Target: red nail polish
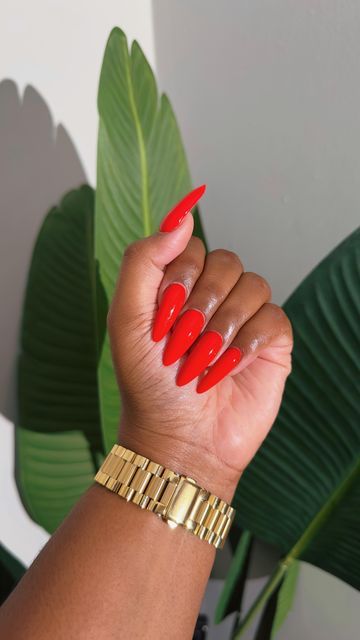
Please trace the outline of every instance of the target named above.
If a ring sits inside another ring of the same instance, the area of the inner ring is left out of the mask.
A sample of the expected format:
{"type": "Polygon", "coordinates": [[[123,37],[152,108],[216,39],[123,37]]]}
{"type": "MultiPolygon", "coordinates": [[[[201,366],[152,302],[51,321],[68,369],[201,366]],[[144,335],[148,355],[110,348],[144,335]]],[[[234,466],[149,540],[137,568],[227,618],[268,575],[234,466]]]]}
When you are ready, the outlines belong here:
{"type": "Polygon", "coordinates": [[[205,323],[205,316],[200,310],[188,309],[180,318],[166,347],[163,356],[163,364],[167,366],[177,361],[190,347],[199,335],[205,323]]]}
{"type": "Polygon", "coordinates": [[[168,332],[174,323],[180,311],[184,304],[186,297],[186,290],[184,285],[180,283],[171,283],[165,290],[155,317],[152,333],[152,339],[156,342],[160,341],[168,332]]]}
{"type": "Polygon", "coordinates": [[[183,386],[199,375],[211,362],[219,351],[223,343],[223,338],[217,331],[206,331],[200,338],[198,343],[196,344],[179,371],[176,382],[177,386],[183,386]]]}
{"type": "Polygon", "coordinates": [[[179,226],[186,216],[202,196],[206,189],[206,184],[196,188],[187,195],[166,215],[161,224],[159,230],[162,232],[170,232],[179,226]]]}
{"type": "Polygon", "coordinates": [[[216,384],[228,374],[241,360],[243,355],[241,350],[236,347],[231,347],[226,350],[215,364],[211,367],[209,371],[202,379],[199,383],[196,390],[198,393],[202,393],[208,390],[216,384]]]}

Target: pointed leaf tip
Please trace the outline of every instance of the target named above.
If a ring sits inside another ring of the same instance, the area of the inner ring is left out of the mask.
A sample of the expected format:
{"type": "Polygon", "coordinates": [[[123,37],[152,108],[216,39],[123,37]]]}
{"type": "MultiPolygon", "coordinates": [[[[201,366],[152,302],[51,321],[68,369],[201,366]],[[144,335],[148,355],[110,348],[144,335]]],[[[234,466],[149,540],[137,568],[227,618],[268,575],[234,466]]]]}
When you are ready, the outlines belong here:
{"type": "MultiPolygon", "coordinates": [[[[101,75],[98,101],[100,117],[98,155],[98,179],[96,193],[96,256],[99,265],[101,281],[108,299],[111,299],[125,247],[159,225],[166,212],[191,189],[191,180],[179,129],[168,99],[163,97],[159,102],[156,83],[152,70],[137,41],[132,44],[130,61],[124,45],[114,46],[105,54],[101,75]]],[[[109,344],[106,340],[100,359],[99,374],[103,430],[107,449],[116,437],[120,409],[118,392],[112,364],[109,344]]],[[[196,224],[197,235],[202,234],[201,224],[196,224]]],[[[117,29],[112,37],[118,38],[120,33],[117,29]]]]}

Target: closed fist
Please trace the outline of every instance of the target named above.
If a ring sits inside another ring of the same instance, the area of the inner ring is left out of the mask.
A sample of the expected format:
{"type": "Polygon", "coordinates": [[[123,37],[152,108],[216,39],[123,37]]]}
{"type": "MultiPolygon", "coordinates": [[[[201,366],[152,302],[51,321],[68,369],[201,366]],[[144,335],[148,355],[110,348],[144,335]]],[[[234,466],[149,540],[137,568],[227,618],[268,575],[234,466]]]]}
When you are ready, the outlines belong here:
{"type": "Polygon", "coordinates": [[[267,434],[278,412],[286,379],[291,369],[292,334],[290,322],[281,308],[271,303],[271,289],[266,280],[255,273],[247,272],[239,257],[232,251],[217,249],[207,254],[201,239],[192,236],[193,219],[189,212],[205,189],[201,187],[192,192],[168,214],[157,233],[131,244],[126,249],[108,319],[113,358],[123,404],[119,441],[126,446],[182,473],[187,473],[204,486],[226,500],[230,500],[240,476],[267,434]]]}

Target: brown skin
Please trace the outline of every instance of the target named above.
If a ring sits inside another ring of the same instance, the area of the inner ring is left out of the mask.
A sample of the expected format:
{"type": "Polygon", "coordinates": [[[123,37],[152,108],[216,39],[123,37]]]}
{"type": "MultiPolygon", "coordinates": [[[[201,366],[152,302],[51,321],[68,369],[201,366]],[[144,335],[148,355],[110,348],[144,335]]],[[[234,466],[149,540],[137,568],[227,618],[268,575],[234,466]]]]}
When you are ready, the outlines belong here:
{"type": "Polygon", "coordinates": [[[123,402],[123,416],[120,430],[121,442],[156,459],[161,455],[162,461],[192,475],[202,484],[225,499],[230,500],[242,472],[248,464],[268,432],[278,412],[285,382],[291,368],[292,333],[290,322],[281,308],[270,303],[271,290],[266,280],[254,273],[245,272],[239,256],[222,248],[205,255],[205,247],[200,239],[191,236],[186,242],[183,250],[164,268],[160,243],[169,241],[166,236],[187,235],[192,228],[192,218],[188,217],[180,228],[168,234],[160,233],[130,245],[125,253],[117,290],[109,315],[109,326],[114,360],[123,402]],[[158,303],[164,290],[172,282],[181,282],[186,286],[188,297],[182,312],[191,307],[204,312],[207,323],[204,330],[216,330],[224,337],[224,344],[216,359],[230,346],[238,346],[245,353],[242,361],[230,375],[206,393],[196,394],[197,379],[180,388],[175,383],[177,373],[186,356],[172,365],[165,367],[160,363],[168,337],[156,344],[151,340],[151,327],[158,303]],[[134,288],[132,277],[137,284],[134,288]]]}
{"type": "MultiPolygon", "coordinates": [[[[239,478],[271,427],[278,411],[286,378],[290,370],[292,339],[290,323],[281,309],[269,302],[270,288],[261,277],[245,272],[239,258],[232,252],[217,249],[206,256],[203,244],[192,236],[193,218],[188,215],[179,228],[169,233],[157,233],[130,246],[126,251],[109,317],[109,327],[114,362],[123,403],[119,442],[179,472],[190,475],[205,487],[230,501],[239,478]],[[151,341],[151,330],[158,299],[168,283],[183,282],[189,292],[185,308],[197,308],[205,313],[208,329],[219,331],[225,338],[222,351],[230,345],[239,346],[245,355],[235,371],[208,392],[196,394],[196,380],[181,388],[175,384],[176,374],[183,360],[166,367],[162,365],[162,355],[167,338],[158,343],[151,341]]],[[[15,640],[76,639],[81,640],[127,638],[153,640],[190,640],[215,554],[214,548],[180,528],[173,530],[151,513],[142,510],[99,486],[93,486],[79,502],[49,542],[0,611],[0,637],[15,640]]]]}

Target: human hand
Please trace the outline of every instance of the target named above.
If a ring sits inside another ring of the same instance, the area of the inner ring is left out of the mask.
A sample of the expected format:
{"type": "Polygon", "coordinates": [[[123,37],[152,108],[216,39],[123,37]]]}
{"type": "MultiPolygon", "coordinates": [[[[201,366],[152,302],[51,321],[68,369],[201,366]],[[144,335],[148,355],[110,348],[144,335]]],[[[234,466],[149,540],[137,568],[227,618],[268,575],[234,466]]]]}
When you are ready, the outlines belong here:
{"type": "Polygon", "coordinates": [[[261,276],[245,272],[238,256],[230,251],[218,249],[206,255],[202,240],[192,236],[194,218],[186,214],[205,189],[200,188],[188,195],[164,220],[158,233],[130,244],[125,252],[115,293],[108,316],[108,322],[113,358],[123,404],[120,434],[120,443],[179,472],[189,475],[209,490],[230,501],[241,474],[254,455],[273,424],[279,408],[286,379],[291,369],[292,332],[290,322],[281,308],[269,302],[271,294],[269,285],[261,276]]]}

